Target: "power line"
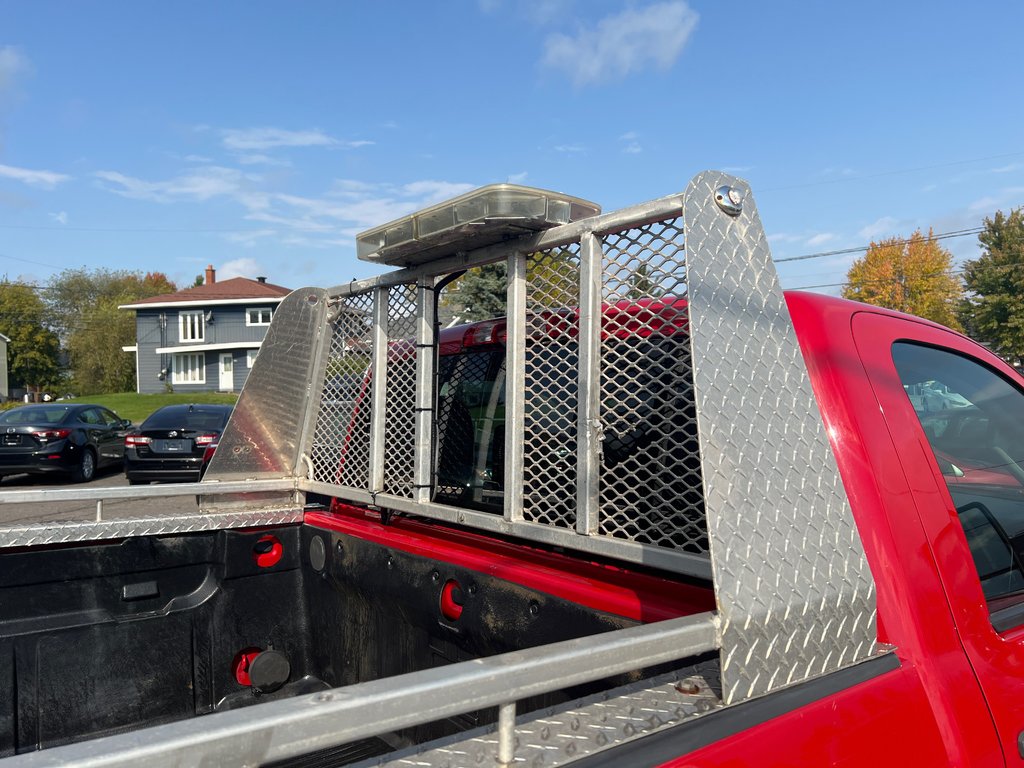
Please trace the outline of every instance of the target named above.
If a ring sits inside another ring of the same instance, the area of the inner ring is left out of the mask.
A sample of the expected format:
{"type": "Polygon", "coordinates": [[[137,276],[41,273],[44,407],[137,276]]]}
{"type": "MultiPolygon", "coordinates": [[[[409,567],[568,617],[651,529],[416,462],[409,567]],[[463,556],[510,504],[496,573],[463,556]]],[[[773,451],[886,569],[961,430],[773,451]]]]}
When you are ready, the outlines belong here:
{"type": "MultiPolygon", "coordinates": [[[[871,245],[814,253],[804,255],[773,260],[776,264],[781,263],[813,259],[862,252],[869,250],[871,245]]],[[[941,240],[980,234],[986,228],[983,226],[943,233],[935,234],[926,237],[922,235],[923,241],[941,240]]],[[[904,245],[912,242],[914,238],[906,238],[893,241],[886,241],[884,245],[904,245]]]]}

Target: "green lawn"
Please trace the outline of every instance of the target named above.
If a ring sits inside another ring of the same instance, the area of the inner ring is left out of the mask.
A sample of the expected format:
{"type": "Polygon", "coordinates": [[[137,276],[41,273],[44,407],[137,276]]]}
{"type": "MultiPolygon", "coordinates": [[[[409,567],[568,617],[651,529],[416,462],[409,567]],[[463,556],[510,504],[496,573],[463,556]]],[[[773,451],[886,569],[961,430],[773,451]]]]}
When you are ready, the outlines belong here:
{"type": "Polygon", "coordinates": [[[172,393],[150,394],[122,393],[95,395],[84,395],[75,399],[76,403],[95,403],[108,407],[121,417],[130,420],[138,425],[152,412],[164,405],[188,403],[235,404],[238,394],[206,392],[204,393],[172,393]]]}

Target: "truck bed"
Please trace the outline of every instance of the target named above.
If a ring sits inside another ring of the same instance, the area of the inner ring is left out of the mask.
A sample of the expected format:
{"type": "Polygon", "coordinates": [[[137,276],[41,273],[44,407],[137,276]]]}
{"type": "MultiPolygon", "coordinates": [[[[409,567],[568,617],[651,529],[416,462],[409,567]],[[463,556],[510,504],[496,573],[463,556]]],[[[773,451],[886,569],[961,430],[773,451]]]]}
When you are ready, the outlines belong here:
{"type": "MultiPolygon", "coordinates": [[[[385,526],[376,514],[352,509],[340,514],[308,513],[305,523],[256,529],[224,530],[4,551],[0,557],[0,657],[8,660],[0,666],[0,757],[316,691],[334,688],[711,609],[714,597],[707,587],[529,548],[419,520],[396,520],[385,526]],[[289,672],[280,688],[260,692],[247,677],[246,665],[259,651],[282,653],[289,672]]],[[[493,708],[387,735],[343,752],[353,759],[422,742],[494,721],[493,708]]],[[[529,711],[637,678],[640,672],[531,699],[519,711],[529,711]]]]}

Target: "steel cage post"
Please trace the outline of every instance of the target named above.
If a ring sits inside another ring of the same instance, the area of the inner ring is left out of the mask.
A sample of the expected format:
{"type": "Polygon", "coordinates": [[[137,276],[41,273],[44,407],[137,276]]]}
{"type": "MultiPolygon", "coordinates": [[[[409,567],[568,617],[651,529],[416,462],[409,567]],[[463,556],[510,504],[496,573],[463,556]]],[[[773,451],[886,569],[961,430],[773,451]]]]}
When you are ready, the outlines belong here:
{"type": "Polygon", "coordinates": [[[384,489],[385,431],[387,380],[388,373],[389,311],[390,290],[386,287],[373,289],[372,360],[371,419],[369,461],[369,489],[372,494],[380,492],[384,489]]]}
{"type": "Polygon", "coordinates": [[[416,358],[415,429],[415,439],[413,497],[417,503],[424,504],[431,502],[434,482],[433,458],[435,386],[436,327],[435,288],[438,280],[424,275],[417,280],[416,358]]]}
{"type": "Polygon", "coordinates": [[[506,373],[505,476],[504,518],[510,521],[522,521],[523,515],[525,384],[526,312],[526,279],[527,255],[519,250],[509,255],[507,265],[507,306],[506,373]]]}
{"type": "Polygon", "coordinates": [[[580,284],[578,322],[579,333],[578,340],[579,367],[578,376],[577,452],[577,506],[576,527],[577,533],[590,536],[599,531],[599,493],[601,450],[601,354],[600,347],[601,325],[601,280],[603,251],[598,237],[589,231],[581,237],[580,262],[580,284]]]}

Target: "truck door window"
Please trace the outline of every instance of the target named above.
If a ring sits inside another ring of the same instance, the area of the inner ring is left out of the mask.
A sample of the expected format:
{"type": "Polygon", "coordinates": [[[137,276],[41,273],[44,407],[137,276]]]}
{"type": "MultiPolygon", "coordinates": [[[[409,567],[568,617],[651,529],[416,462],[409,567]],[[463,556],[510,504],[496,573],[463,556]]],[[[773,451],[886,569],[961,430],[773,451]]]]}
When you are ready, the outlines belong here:
{"type": "Polygon", "coordinates": [[[1024,395],[1018,387],[993,370],[959,354],[915,343],[899,342],[893,345],[893,360],[908,397],[922,425],[961,522],[997,630],[1024,623],[1024,395]]]}

